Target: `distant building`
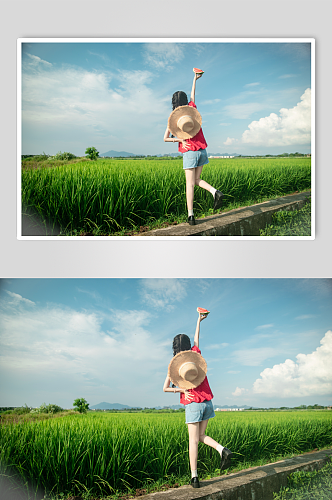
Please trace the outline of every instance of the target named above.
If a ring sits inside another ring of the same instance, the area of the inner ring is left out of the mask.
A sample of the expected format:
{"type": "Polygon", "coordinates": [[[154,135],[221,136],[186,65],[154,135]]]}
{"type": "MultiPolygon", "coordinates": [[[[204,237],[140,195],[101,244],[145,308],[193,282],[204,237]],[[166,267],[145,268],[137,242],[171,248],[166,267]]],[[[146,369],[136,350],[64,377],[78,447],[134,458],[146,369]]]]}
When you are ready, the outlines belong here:
{"type": "Polygon", "coordinates": [[[218,408],[216,409],[214,410],[216,411],[244,411],[244,408],[218,408]]]}
{"type": "Polygon", "coordinates": [[[234,156],[209,156],[209,158],[234,158],[234,156]]]}

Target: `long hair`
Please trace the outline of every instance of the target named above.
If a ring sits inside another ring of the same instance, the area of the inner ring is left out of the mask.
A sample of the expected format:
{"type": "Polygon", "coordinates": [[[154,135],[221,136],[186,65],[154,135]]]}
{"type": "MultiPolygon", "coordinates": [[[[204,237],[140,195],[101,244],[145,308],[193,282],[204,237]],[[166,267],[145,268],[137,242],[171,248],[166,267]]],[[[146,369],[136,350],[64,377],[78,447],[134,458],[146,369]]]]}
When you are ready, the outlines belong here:
{"type": "MultiPolygon", "coordinates": [[[[191,350],[191,344],[190,339],[187,335],[183,334],[179,334],[173,338],[173,357],[177,354],[182,351],[191,350]]],[[[172,382],[172,388],[176,387],[172,382]]]]}
{"type": "Polygon", "coordinates": [[[187,335],[183,334],[180,334],[173,338],[173,356],[174,356],[180,352],[183,351],[191,350],[191,344],[190,339],[187,335]]]}
{"type": "Polygon", "coordinates": [[[178,91],[174,93],[172,97],[172,102],[173,110],[180,106],[187,105],[188,105],[188,99],[186,94],[182,91],[178,91]]]}

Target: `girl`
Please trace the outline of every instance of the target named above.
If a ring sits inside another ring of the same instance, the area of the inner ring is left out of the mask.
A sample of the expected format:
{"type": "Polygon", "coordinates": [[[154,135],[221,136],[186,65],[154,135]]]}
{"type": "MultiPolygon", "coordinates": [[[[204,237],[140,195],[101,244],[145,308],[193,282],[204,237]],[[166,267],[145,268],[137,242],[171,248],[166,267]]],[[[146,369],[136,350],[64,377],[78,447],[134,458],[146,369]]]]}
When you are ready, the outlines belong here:
{"type": "MultiPolygon", "coordinates": [[[[196,185],[210,192],[214,198],[214,211],[222,206],[223,193],[216,189],[200,178],[203,166],[209,162],[206,150],[207,146],[201,127],[196,135],[188,139],[183,139],[169,135],[172,133],[168,126],[164,135],[164,142],[179,142],[178,152],[183,153],[183,166],[186,176],[186,193],[188,213],[188,223],[195,226],[195,221],[193,209],[194,191],[194,186],[196,185]]],[[[173,111],[180,106],[189,106],[196,109],[195,100],[195,90],[196,80],[203,75],[195,73],[192,88],[190,101],[188,105],[187,95],[181,91],[174,93],[172,99],[173,111]]]]}
{"type": "MultiPolygon", "coordinates": [[[[203,381],[196,387],[190,390],[183,388],[174,386],[170,387],[171,378],[170,373],[172,370],[172,363],[175,359],[174,357],[169,366],[169,371],[164,383],[163,392],[177,392],[181,394],[179,402],[185,405],[186,424],[188,425],[189,441],[189,456],[191,471],[191,485],[195,488],[200,488],[197,471],[198,443],[199,441],[215,449],[220,453],[221,459],[220,470],[228,468],[231,462],[232,452],[205,434],[209,418],[215,417],[212,401],[213,395],[204,371],[202,377],[203,381]]],[[[173,355],[176,356],[179,352],[186,351],[193,351],[201,355],[199,344],[200,322],[208,316],[199,313],[194,340],[194,347],[191,348],[190,340],[188,336],[183,334],[177,335],[173,341],[173,355]]],[[[185,365],[192,365],[188,357],[188,361],[182,364],[180,370],[173,371],[172,376],[177,374],[185,365]]],[[[201,360],[205,363],[204,359],[201,360]]]]}

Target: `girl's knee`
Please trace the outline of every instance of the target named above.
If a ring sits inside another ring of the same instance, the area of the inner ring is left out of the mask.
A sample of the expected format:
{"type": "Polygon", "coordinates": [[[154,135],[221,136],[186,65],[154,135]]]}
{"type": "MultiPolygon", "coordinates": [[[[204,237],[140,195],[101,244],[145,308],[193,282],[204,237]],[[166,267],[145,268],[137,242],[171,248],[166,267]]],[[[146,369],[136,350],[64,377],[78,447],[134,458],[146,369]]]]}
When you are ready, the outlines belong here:
{"type": "Polygon", "coordinates": [[[204,442],[204,438],[206,437],[205,433],[199,435],[199,440],[200,442],[204,442]]]}
{"type": "Polygon", "coordinates": [[[189,445],[192,446],[198,446],[198,443],[200,439],[195,437],[196,438],[192,437],[194,438],[190,438],[189,441],[189,445]]]}

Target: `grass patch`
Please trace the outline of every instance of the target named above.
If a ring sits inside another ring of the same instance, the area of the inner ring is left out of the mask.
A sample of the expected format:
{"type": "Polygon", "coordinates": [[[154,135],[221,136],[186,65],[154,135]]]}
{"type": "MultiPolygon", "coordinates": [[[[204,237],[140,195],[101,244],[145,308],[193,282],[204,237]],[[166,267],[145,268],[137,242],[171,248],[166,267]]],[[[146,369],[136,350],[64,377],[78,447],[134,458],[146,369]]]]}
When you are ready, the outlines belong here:
{"type": "Polygon", "coordinates": [[[297,471],[289,475],[286,488],[282,488],[278,494],[274,494],[274,500],[332,500],[332,460],[330,460],[324,467],[319,470],[311,471],[297,471]]]}
{"type": "Polygon", "coordinates": [[[301,209],[292,211],[279,211],[272,215],[273,223],[266,226],[265,230],[260,230],[260,236],[311,236],[311,201],[308,201],[301,209]]]}
{"type": "Polygon", "coordinates": [[[0,425],[18,424],[22,424],[30,422],[37,422],[45,420],[52,419],[60,417],[63,417],[76,414],[79,415],[79,412],[72,410],[61,411],[63,412],[53,413],[32,413],[20,414],[13,412],[5,412],[1,413],[0,418],[0,425]]]}
{"type": "Polygon", "coordinates": [[[46,155],[38,155],[23,159],[21,163],[22,170],[30,169],[45,168],[49,168],[60,167],[64,165],[70,165],[78,163],[87,162],[92,161],[88,158],[84,157],[80,157],[74,158],[70,160],[51,159],[46,155]]]}

